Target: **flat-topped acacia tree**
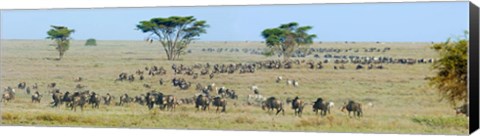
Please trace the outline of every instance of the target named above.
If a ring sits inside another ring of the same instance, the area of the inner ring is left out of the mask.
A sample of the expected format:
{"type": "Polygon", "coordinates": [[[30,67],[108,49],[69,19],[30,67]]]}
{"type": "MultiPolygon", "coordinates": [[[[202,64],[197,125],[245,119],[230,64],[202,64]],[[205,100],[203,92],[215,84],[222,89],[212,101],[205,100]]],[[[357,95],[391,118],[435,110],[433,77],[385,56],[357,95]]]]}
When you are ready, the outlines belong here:
{"type": "Polygon", "coordinates": [[[261,34],[265,40],[266,45],[271,49],[271,53],[277,53],[281,54],[284,58],[284,60],[288,60],[292,55],[292,54],[298,47],[303,45],[312,44],[313,42],[313,38],[314,38],[318,37],[314,34],[308,34],[307,31],[313,28],[310,26],[299,26],[299,24],[295,22],[290,22],[292,23],[283,24],[276,28],[273,28],[265,29],[261,34]]]}
{"type": "Polygon", "coordinates": [[[144,33],[149,33],[150,35],[146,40],[151,42],[155,40],[158,40],[164,48],[168,60],[175,60],[179,58],[181,54],[184,54],[187,47],[190,43],[202,34],[206,33],[206,29],[208,26],[205,21],[201,20],[197,21],[197,19],[192,16],[187,16],[183,17],[179,16],[173,16],[166,18],[153,18],[149,20],[140,21],[136,28],[144,33]]]}
{"type": "Polygon", "coordinates": [[[47,39],[50,39],[55,41],[56,43],[56,49],[59,53],[59,57],[58,60],[61,60],[63,57],[65,53],[69,48],[71,38],[70,35],[76,31],[74,30],[64,26],[56,26],[52,25],[51,27],[53,27],[47,32],[48,36],[47,39]]]}

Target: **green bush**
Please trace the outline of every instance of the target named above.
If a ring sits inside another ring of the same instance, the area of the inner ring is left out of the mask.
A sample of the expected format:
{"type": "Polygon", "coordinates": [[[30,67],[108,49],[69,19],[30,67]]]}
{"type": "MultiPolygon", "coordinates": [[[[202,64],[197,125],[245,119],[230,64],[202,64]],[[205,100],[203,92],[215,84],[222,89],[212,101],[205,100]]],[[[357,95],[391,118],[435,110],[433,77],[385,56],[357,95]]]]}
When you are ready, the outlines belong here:
{"type": "Polygon", "coordinates": [[[97,44],[95,39],[91,38],[87,40],[85,44],[85,46],[96,46],[97,44]]]}

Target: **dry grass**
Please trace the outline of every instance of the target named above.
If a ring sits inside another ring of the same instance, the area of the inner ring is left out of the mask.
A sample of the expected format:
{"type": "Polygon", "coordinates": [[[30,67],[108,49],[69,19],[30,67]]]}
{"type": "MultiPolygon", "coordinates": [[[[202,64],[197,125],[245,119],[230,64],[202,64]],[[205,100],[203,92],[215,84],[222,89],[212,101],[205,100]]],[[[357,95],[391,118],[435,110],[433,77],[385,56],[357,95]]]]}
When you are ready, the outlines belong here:
{"type": "MultiPolygon", "coordinates": [[[[428,64],[410,65],[387,64],[385,70],[354,70],[354,65],[346,65],[347,70],[333,70],[333,64],[326,64],[324,70],[308,70],[305,65],[295,67],[290,70],[259,70],[254,74],[227,74],[217,75],[212,81],[206,76],[201,76],[195,80],[188,76],[176,75],[194,83],[208,84],[213,83],[236,90],[240,98],[236,101],[230,100],[226,113],[217,113],[213,110],[206,112],[197,112],[192,105],[180,105],[175,112],[150,111],[144,106],[134,104],[121,107],[101,105],[99,110],[88,107],[83,111],[74,112],[63,107],[51,108],[47,105],[51,100],[46,91],[46,83],[57,82],[61,91],[72,91],[77,83],[73,82],[74,78],[80,76],[85,78],[82,84],[87,85],[89,89],[103,95],[107,92],[117,97],[127,92],[131,97],[148,91],[141,86],[148,82],[155,89],[167,94],[173,94],[181,98],[194,96],[194,87],[188,90],[180,90],[169,85],[160,86],[157,81],[161,78],[168,81],[174,76],[170,69],[171,64],[218,63],[232,63],[273,59],[262,56],[239,53],[203,53],[200,49],[211,47],[246,48],[263,48],[263,44],[252,42],[248,43],[198,42],[191,46],[193,53],[183,56],[181,61],[167,62],[163,50],[157,45],[150,45],[144,42],[128,41],[97,41],[98,47],[82,47],[84,41],[74,41],[72,46],[62,61],[53,61],[48,58],[56,58],[57,53],[48,41],[1,41],[1,87],[14,86],[24,80],[29,86],[37,82],[40,87],[39,91],[45,95],[40,104],[32,104],[28,95],[19,90],[16,100],[11,103],[1,104],[2,125],[74,126],[103,127],[179,128],[194,129],[253,130],[339,132],[419,133],[438,134],[468,134],[467,121],[465,117],[456,116],[452,108],[444,102],[439,102],[437,94],[432,89],[427,87],[424,78],[433,74],[428,64]],[[266,96],[275,96],[282,99],[298,96],[310,102],[319,97],[335,102],[337,107],[326,117],[315,116],[310,105],[307,106],[302,117],[294,117],[293,112],[287,105],[285,116],[270,114],[258,107],[245,105],[246,95],[253,93],[247,88],[252,85],[258,85],[261,93],[266,96]],[[138,69],[153,65],[162,66],[168,70],[167,75],[162,77],[148,77],[143,82],[137,81],[130,83],[125,82],[113,83],[119,72],[133,73],[138,69]],[[373,102],[375,107],[364,107],[364,117],[360,119],[349,118],[337,108],[349,98],[362,103],[373,102]],[[276,76],[298,80],[301,87],[294,88],[283,83],[279,84],[274,81],[276,76]]],[[[390,47],[392,51],[384,53],[356,53],[360,55],[425,58],[435,57],[435,53],[427,47],[431,44],[421,43],[391,43],[383,44],[365,43],[349,44],[326,43],[312,45],[313,47],[338,48],[390,47]]]]}

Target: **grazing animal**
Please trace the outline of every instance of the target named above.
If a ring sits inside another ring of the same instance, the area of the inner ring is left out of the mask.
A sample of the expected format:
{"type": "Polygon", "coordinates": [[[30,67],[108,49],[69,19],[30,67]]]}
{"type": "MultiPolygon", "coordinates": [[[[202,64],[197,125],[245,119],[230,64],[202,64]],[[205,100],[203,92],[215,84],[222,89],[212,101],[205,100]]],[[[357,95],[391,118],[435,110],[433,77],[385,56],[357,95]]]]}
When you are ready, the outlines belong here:
{"type": "Polygon", "coordinates": [[[99,106],[101,100],[99,95],[94,92],[92,92],[92,95],[91,93],[89,100],[88,98],[88,103],[92,105],[92,108],[97,108],[98,110],[99,106]]]}
{"type": "Polygon", "coordinates": [[[463,114],[467,116],[468,118],[469,115],[468,104],[465,104],[459,107],[454,108],[456,112],[457,116],[459,114],[463,114]]]}
{"type": "Polygon", "coordinates": [[[292,83],[294,87],[298,87],[299,85],[298,81],[294,80],[293,79],[292,83]]]}
{"type": "Polygon", "coordinates": [[[32,87],[32,89],[38,89],[38,86],[36,82],[32,87]]]}
{"type": "Polygon", "coordinates": [[[32,103],[36,103],[34,102],[39,103],[40,103],[42,96],[37,90],[31,97],[32,101],[32,103]]]}
{"type": "Polygon", "coordinates": [[[131,82],[133,82],[135,79],[134,75],[132,74],[128,76],[127,80],[131,82]]]}
{"type": "Polygon", "coordinates": [[[143,84],[143,87],[147,88],[151,88],[152,87],[148,84],[143,84]]]}
{"type": "Polygon", "coordinates": [[[227,103],[226,99],[225,99],[221,97],[218,96],[214,98],[213,101],[213,106],[217,107],[216,108],[216,112],[218,112],[219,108],[222,107],[221,113],[222,112],[226,112],[226,107],[227,103]]]}
{"type": "Polygon", "coordinates": [[[57,103],[65,103],[66,107],[72,106],[71,105],[72,99],[73,101],[71,94],[70,96],[70,92],[67,91],[62,97],[61,94],[57,88],[56,91],[54,92],[56,92],[53,97],[54,103],[53,101],[54,105],[53,107],[57,107],[55,106],[59,104],[57,103]],[[55,94],[59,94],[58,95],[59,98],[56,98],[55,94]]]}
{"type": "Polygon", "coordinates": [[[251,90],[255,93],[253,94],[257,94],[256,95],[260,94],[258,90],[258,87],[256,86],[251,86],[251,90]]]}
{"type": "Polygon", "coordinates": [[[294,98],[292,102],[292,109],[294,109],[294,114],[295,116],[299,116],[301,117],[303,111],[304,105],[303,99],[302,101],[298,96],[294,98]]]}
{"type": "Polygon", "coordinates": [[[323,116],[324,116],[328,113],[327,112],[329,113],[330,110],[328,109],[330,109],[327,103],[324,103],[322,98],[316,98],[318,99],[314,102],[313,109],[313,110],[317,115],[320,110],[320,115],[323,116]]]}
{"type": "Polygon", "coordinates": [[[355,118],[356,117],[360,117],[362,116],[362,112],[361,105],[360,103],[357,103],[351,100],[343,106],[341,110],[342,112],[346,109],[348,112],[348,116],[351,117],[350,113],[353,112],[355,118]]]}
{"type": "Polygon", "coordinates": [[[288,86],[289,85],[292,85],[293,81],[292,83],[292,80],[288,80],[288,78],[286,82],[288,86]]]}
{"type": "Polygon", "coordinates": [[[30,87],[26,87],[26,88],[25,90],[28,95],[29,93],[30,95],[31,91],[30,87]]]}
{"type": "Polygon", "coordinates": [[[262,103],[262,108],[263,110],[267,109],[268,112],[275,110],[276,110],[276,115],[278,115],[281,111],[283,116],[284,114],[284,110],[282,101],[279,100],[274,97],[269,97],[267,100],[262,103]]]}
{"type": "Polygon", "coordinates": [[[141,105],[144,105],[145,101],[145,97],[146,98],[142,93],[140,96],[135,96],[134,101],[135,102],[141,105]]]}
{"type": "Polygon", "coordinates": [[[86,85],[78,84],[76,85],[76,89],[83,89],[87,87],[86,85]]]}
{"type": "Polygon", "coordinates": [[[213,79],[214,75],[214,73],[211,73],[209,76],[210,79],[213,79]]]}
{"type": "Polygon", "coordinates": [[[25,89],[26,87],[26,82],[22,82],[20,83],[19,83],[17,87],[20,89],[25,89]]]}
{"type": "Polygon", "coordinates": [[[79,82],[83,81],[83,78],[82,77],[78,77],[74,79],[75,82],[79,82]]]}
{"type": "Polygon", "coordinates": [[[195,103],[195,108],[197,108],[197,112],[201,107],[201,109],[205,111],[205,110],[209,109],[210,100],[209,99],[207,96],[204,96],[201,94],[197,96],[195,103]]]}
{"type": "Polygon", "coordinates": [[[103,97],[102,97],[104,101],[104,105],[110,105],[111,101],[113,98],[108,92],[105,97],[104,95],[103,97]]]}
{"type": "Polygon", "coordinates": [[[164,84],[164,82],[162,78],[159,80],[159,84],[162,85],[164,84]]]}
{"type": "Polygon", "coordinates": [[[171,95],[167,95],[166,98],[166,107],[167,111],[174,111],[177,104],[177,100],[175,96],[171,95]]]}
{"type": "Polygon", "coordinates": [[[327,102],[328,109],[328,113],[330,113],[330,109],[334,108],[334,104],[335,106],[334,102],[330,101],[331,102],[327,102]]]}
{"type": "Polygon", "coordinates": [[[282,80],[282,76],[278,76],[276,80],[276,83],[278,83],[282,80]]]}
{"type": "Polygon", "coordinates": [[[153,109],[154,105],[157,101],[158,94],[157,93],[149,92],[148,92],[145,97],[146,103],[147,106],[149,110],[153,109]]]}
{"type": "Polygon", "coordinates": [[[14,89],[10,87],[6,87],[5,89],[4,87],[4,92],[3,92],[1,101],[5,102],[3,103],[7,103],[11,100],[14,100],[15,96],[15,91],[14,89]]]}
{"type": "Polygon", "coordinates": [[[86,96],[83,91],[81,94],[80,92],[76,92],[72,95],[72,99],[71,110],[76,111],[76,108],[79,107],[83,111],[84,106],[86,103],[86,99],[88,99],[84,96],[86,96]]]}
{"type": "Polygon", "coordinates": [[[49,84],[46,86],[49,88],[55,88],[57,84],[54,82],[49,84]]]}
{"type": "Polygon", "coordinates": [[[124,95],[120,96],[120,100],[119,105],[121,106],[126,103],[128,104],[130,101],[130,96],[129,98],[128,94],[125,93],[124,95]]]}
{"type": "Polygon", "coordinates": [[[361,69],[363,69],[363,66],[361,65],[357,65],[356,68],[356,70],[361,69]]]}

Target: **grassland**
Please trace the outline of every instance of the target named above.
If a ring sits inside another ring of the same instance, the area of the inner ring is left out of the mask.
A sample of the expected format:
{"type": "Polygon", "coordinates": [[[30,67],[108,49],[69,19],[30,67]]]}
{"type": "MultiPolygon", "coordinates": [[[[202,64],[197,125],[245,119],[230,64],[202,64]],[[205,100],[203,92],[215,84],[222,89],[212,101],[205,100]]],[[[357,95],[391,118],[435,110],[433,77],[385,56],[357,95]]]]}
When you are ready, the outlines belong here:
{"type": "MultiPolygon", "coordinates": [[[[174,76],[170,68],[171,64],[225,63],[247,62],[279,58],[241,53],[205,53],[200,49],[221,47],[232,48],[264,48],[263,44],[256,42],[197,42],[190,46],[192,53],[185,55],[178,61],[167,61],[161,46],[139,41],[97,41],[98,46],[83,46],[85,41],[73,41],[63,60],[54,61],[58,54],[48,41],[18,40],[1,40],[1,87],[14,86],[24,80],[29,86],[38,82],[40,92],[44,94],[41,104],[30,103],[30,96],[19,90],[13,103],[1,104],[2,125],[68,126],[97,127],[167,128],[184,129],[258,130],[293,131],[335,132],[413,133],[424,134],[468,134],[468,118],[456,115],[451,106],[444,102],[439,101],[439,97],[432,88],[428,87],[425,77],[434,75],[429,64],[404,65],[396,64],[385,64],[386,70],[354,70],[354,64],[346,64],[347,70],[333,70],[333,63],[325,64],[325,70],[311,70],[302,65],[289,70],[259,70],[253,74],[227,74],[217,75],[213,80],[204,75],[194,80],[189,76],[177,75],[177,77],[183,77],[194,84],[198,83],[207,84],[212,83],[234,89],[239,95],[239,100],[230,100],[226,113],[204,112],[196,112],[193,105],[181,105],[173,112],[155,110],[149,111],[146,107],[135,104],[124,106],[102,106],[98,109],[87,108],[83,111],[72,112],[64,107],[52,108],[48,106],[51,99],[47,92],[46,83],[57,82],[61,91],[72,91],[77,83],[73,81],[76,76],[87,79],[81,83],[87,85],[89,89],[103,95],[107,92],[117,97],[127,92],[130,96],[140,95],[148,90],[141,86],[147,82],[155,89],[167,94],[173,94],[180,98],[191,97],[196,92],[193,87],[188,90],[180,90],[169,85],[159,86],[158,79],[170,80],[174,76]],[[315,116],[309,105],[305,110],[303,117],[294,117],[291,109],[287,107],[285,116],[271,115],[257,107],[246,105],[246,96],[252,93],[248,88],[252,85],[258,85],[263,96],[275,96],[282,99],[298,96],[310,102],[320,97],[336,103],[336,108],[326,117],[315,116]],[[168,70],[167,75],[160,77],[148,77],[143,81],[116,83],[112,82],[120,72],[134,73],[138,69],[153,65],[162,66],[168,70]],[[339,110],[339,106],[349,98],[362,103],[372,102],[374,107],[364,107],[364,116],[360,119],[349,118],[339,110]],[[274,82],[277,76],[299,80],[300,88],[274,82]]],[[[338,48],[391,47],[390,51],[383,53],[360,52],[355,55],[425,58],[436,58],[435,52],[428,47],[432,44],[424,43],[388,43],[384,44],[366,43],[346,44],[338,43],[311,44],[312,47],[338,48]]],[[[310,57],[305,60],[316,60],[310,57]]]]}

